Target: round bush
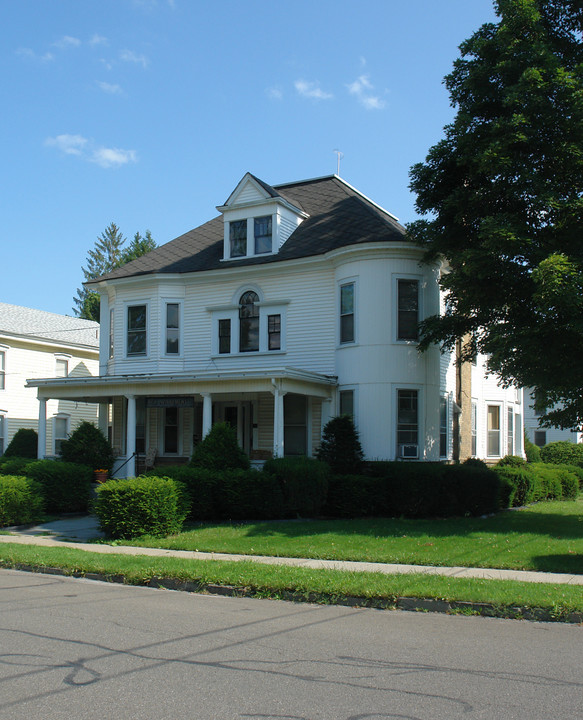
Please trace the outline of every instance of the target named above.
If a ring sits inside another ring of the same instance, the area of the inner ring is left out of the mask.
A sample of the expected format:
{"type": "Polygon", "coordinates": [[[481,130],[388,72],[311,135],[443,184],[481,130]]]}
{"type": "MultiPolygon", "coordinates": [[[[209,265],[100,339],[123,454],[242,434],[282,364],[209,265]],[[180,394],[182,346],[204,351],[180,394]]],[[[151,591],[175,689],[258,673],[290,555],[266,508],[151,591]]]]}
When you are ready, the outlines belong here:
{"type": "Polygon", "coordinates": [[[110,471],[114,463],[114,455],[112,447],[101,431],[91,423],[83,421],[67,440],[63,441],[61,445],[61,457],[63,461],[85,465],[93,470],[100,469],[106,469],[110,471]]]}
{"type": "Polygon", "coordinates": [[[41,490],[32,479],[21,476],[11,476],[5,475],[0,477],[0,527],[30,523],[40,519],[43,513],[43,502],[41,490]]]}
{"type": "Polygon", "coordinates": [[[36,431],[33,429],[20,428],[15,434],[4,453],[4,457],[25,458],[33,459],[37,457],[38,451],[38,436],[36,431]]]}
{"type": "Polygon", "coordinates": [[[197,445],[193,453],[190,465],[194,467],[200,467],[211,470],[240,469],[249,469],[250,465],[249,458],[238,444],[235,430],[226,422],[214,424],[206,437],[197,445]]]}
{"type": "Polygon", "coordinates": [[[513,467],[521,467],[526,465],[526,461],[522,457],[513,455],[507,455],[502,458],[497,464],[497,466],[502,467],[506,466],[513,467]]]}
{"type": "Polygon", "coordinates": [[[104,533],[110,538],[130,539],[146,534],[161,537],[180,532],[185,517],[188,511],[184,504],[177,481],[167,477],[151,477],[141,476],[136,478],[110,480],[97,488],[97,497],[92,506],[104,533]]]}
{"type": "Polygon", "coordinates": [[[545,445],[541,450],[541,458],[542,462],[550,464],[555,464],[578,465],[583,464],[583,444],[577,444],[566,441],[559,441],[545,445]]]}

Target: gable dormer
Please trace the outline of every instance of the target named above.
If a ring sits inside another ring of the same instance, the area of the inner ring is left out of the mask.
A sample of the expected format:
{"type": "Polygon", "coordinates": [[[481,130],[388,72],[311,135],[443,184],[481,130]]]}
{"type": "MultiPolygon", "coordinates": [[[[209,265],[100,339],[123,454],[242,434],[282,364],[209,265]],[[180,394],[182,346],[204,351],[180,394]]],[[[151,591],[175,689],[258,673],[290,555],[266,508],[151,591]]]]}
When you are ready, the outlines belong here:
{"type": "Polygon", "coordinates": [[[277,253],[283,244],[304,219],[308,217],[305,212],[282,196],[276,189],[268,185],[251,174],[246,173],[224,204],[216,209],[223,214],[224,230],[224,243],[223,260],[233,260],[277,253]]]}

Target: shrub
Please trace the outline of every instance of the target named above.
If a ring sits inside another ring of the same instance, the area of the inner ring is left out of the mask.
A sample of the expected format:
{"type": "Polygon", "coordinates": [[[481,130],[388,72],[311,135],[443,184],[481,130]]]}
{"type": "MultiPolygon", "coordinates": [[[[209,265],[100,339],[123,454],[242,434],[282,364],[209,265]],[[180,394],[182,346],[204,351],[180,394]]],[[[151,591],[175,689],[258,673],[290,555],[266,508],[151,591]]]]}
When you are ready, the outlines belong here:
{"type": "Polygon", "coordinates": [[[331,475],[329,482],[329,487],[327,499],[324,509],[325,514],[334,517],[348,518],[377,516],[382,514],[379,510],[379,497],[382,482],[381,478],[362,475],[331,475]]]}
{"type": "Polygon", "coordinates": [[[521,467],[526,465],[526,461],[521,457],[513,455],[505,455],[497,464],[498,467],[502,467],[506,466],[511,467],[521,467]]]}
{"type": "Polygon", "coordinates": [[[113,538],[128,539],[147,534],[155,536],[166,536],[180,531],[186,514],[180,498],[180,490],[176,481],[167,477],[149,477],[142,476],[135,478],[111,480],[97,487],[97,497],[93,504],[93,508],[103,531],[107,536],[113,538]]]}
{"type": "Polygon", "coordinates": [[[0,461],[0,475],[24,475],[24,468],[31,462],[31,458],[26,458],[16,457],[5,459],[1,456],[0,461]]]}
{"type": "Polygon", "coordinates": [[[4,457],[19,457],[33,459],[37,458],[38,450],[38,433],[33,429],[20,428],[15,434],[4,453],[4,457]]]}
{"type": "Polygon", "coordinates": [[[316,459],[305,457],[290,457],[286,458],[274,458],[264,463],[263,472],[275,477],[279,483],[283,497],[285,515],[291,517],[314,517],[320,513],[327,498],[330,469],[327,464],[316,459]]]}
{"type": "Polygon", "coordinates": [[[529,466],[519,467],[503,466],[494,468],[499,478],[501,484],[500,503],[500,508],[515,507],[519,507],[533,502],[536,486],[536,478],[534,473],[529,466]]]}
{"type": "Polygon", "coordinates": [[[195,447],[190,465],[194,467],[200,467],[212,470],[237,469],[249,469],[250,465],[249,458],[238,444],[235,430],[227,423],[216,423],[211,429],[205,438],[195,447]]]}
{"type": "Polygon", "coordinates": [[[110,471],[114,463],[114,454],[111,445],[101,431],[96,426],[89,422],[83,421],[70,436],[67,440],[63,441],[61,445],[61,457],[63,461],[85,465],[93,470],[104,468],[110,471]]]}
{"type": "Polygon", "coordinates": [[[220,490],[217,506],[217,510],[221,519],[243,520],[252,519],[276,519],[284,516],[284,501],[281,487],[276,477],[267,473],[251,469],[247,470],[236,469],[223,471],[219,476],[218,486],[220,490]]]}
{"type": "Polygon", "coordinates": [[[46,512],[53,513],[86,512],[88,509],[91,489],[92,471],[88,466],[53,460],[40,460],[28,464],[24,469],[25,475],[39,482],[45,502],[46,512]]]}
{"type": "Polygon", "coordinates": [[[349,415],[343,415],[331,419],[324,427],[321,444],[317,452],[317,459],[326,462],[334,473],[357,474],[363,469],[363,453],[358,434],[352,419],[349,415]]]}
{"type": "Polygon", "coordinates": [[[177,465],[175,466],[166,466],[162,469],[148,471],[143,475],[149,477],[158,476],[163,472],[164,477],[170,477],[183,486],[188,498],[189,505],[188,518],[199,520],[215,519],[219,517],[216,498],[220,491],[220,485],[219,472],[197,467],[190,467],[186,465],[177,465]]]}
{"type": "Polygon", "coordinates": [[[542,462],[550,464],[583,465],[583,444],[577,444],[566,441],[559,441],[545,445],[541,450],[541,458],[542,462]]]}
{"type": "Polygon", "coordinates": [[[469,457],[462,464],[469,467],[476,467],[484,469],[489,467],[485,461],[481,459],[477,458],[473,458],[469,457]]]}
{"type": "Polygon", "coordinates": [[[539,447],[531,442],[525,434],[524,441],[524,446],[526,457],[528,463],[535,463],[541,461],[541,452],[539,447]]]}
{"type": "Polygon", "coordinates": [[[43,513],[43,501],[40,488],[33,480],[25,477],[4,475],[0,477],[0,527],[31,523],[41,518],[43,513]]]}

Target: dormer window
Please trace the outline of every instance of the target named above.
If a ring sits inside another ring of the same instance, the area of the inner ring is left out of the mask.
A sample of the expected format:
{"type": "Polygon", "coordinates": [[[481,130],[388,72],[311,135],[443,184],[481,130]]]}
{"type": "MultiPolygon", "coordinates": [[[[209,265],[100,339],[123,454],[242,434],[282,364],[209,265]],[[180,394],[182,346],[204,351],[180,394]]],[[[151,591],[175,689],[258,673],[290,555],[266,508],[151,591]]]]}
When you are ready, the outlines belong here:
{"type": "Polygon", "coordinates": [[[231,221],[229,227],[230,249],[230,257],[232,258],[245,256],[247,253],[247,219],[242,220],[231,221]]]}
{"type": "Polygon", "coordinates": [[[272,216],[264,216],[262,217],[254,218],[254,232],[255,246],[254,250],[255,254],[272,253],[272,216]]]}

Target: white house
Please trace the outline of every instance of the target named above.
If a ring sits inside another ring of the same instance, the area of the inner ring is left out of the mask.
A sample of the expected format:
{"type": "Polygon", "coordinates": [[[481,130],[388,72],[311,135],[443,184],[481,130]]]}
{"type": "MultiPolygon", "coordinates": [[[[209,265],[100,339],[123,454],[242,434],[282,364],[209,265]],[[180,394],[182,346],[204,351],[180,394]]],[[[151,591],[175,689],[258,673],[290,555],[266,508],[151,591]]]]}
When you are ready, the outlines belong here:
{"type": "Polygon", "coordinates": [[[571,430],[567,429],[563,430],[559,428],[547,428],[541,427],[540,422],[542,411],[535,407],[535,393],[531,390],[524,390],[525,402],[525,407],[524,418],[525,434],[531,442],[540,447],[552,442],[565,441],[576,443],[583,442],[583,433],[577,429],[571,430]]]}
{"type": "Polygon", "coordinates": [[[420,355],[417,346],[417,325],[420,318],[440,312],[439,267],[421,264],[422,250],[408,240],[398,220],[336,175],[271,187],[249,173],[243,177],[212,220],[89,284],[101,294],[100,376],[32,381],[41,399],[92,400],[111,407],[111,435],[118,454],[128,460],[120,475],[135,472],[135,456],[153,448],[161,461],[174,462],[186,459],[215,421],[226,420],[236,427],[240,443],[252,458],[315,453],[323,427],[329,418],[344,411],[353,414],[368,459],[455,460],[472,454],[494,460],[509,452],[522,453],[521,392],[502,389],[478,369],[459,373],[451,357],[434,348],[420,355]]]}
{"type": "MultiPolygon", "coordinates": [[[[77,379],[99,374],[99,323],[0,302],[0,455],[2,455],[18,429],[23,428],[38,430],[39,404],[36,390],[27,386],[27,380],[52,377],[77,379]]],[[[43,422],[44,440],[39,451],[39,456],[58,455],[61,443],[81,420],[95,422],[97,418],[97,405],[56,398],[48,401],[44,409],[48,422],[43,422]]]]}

